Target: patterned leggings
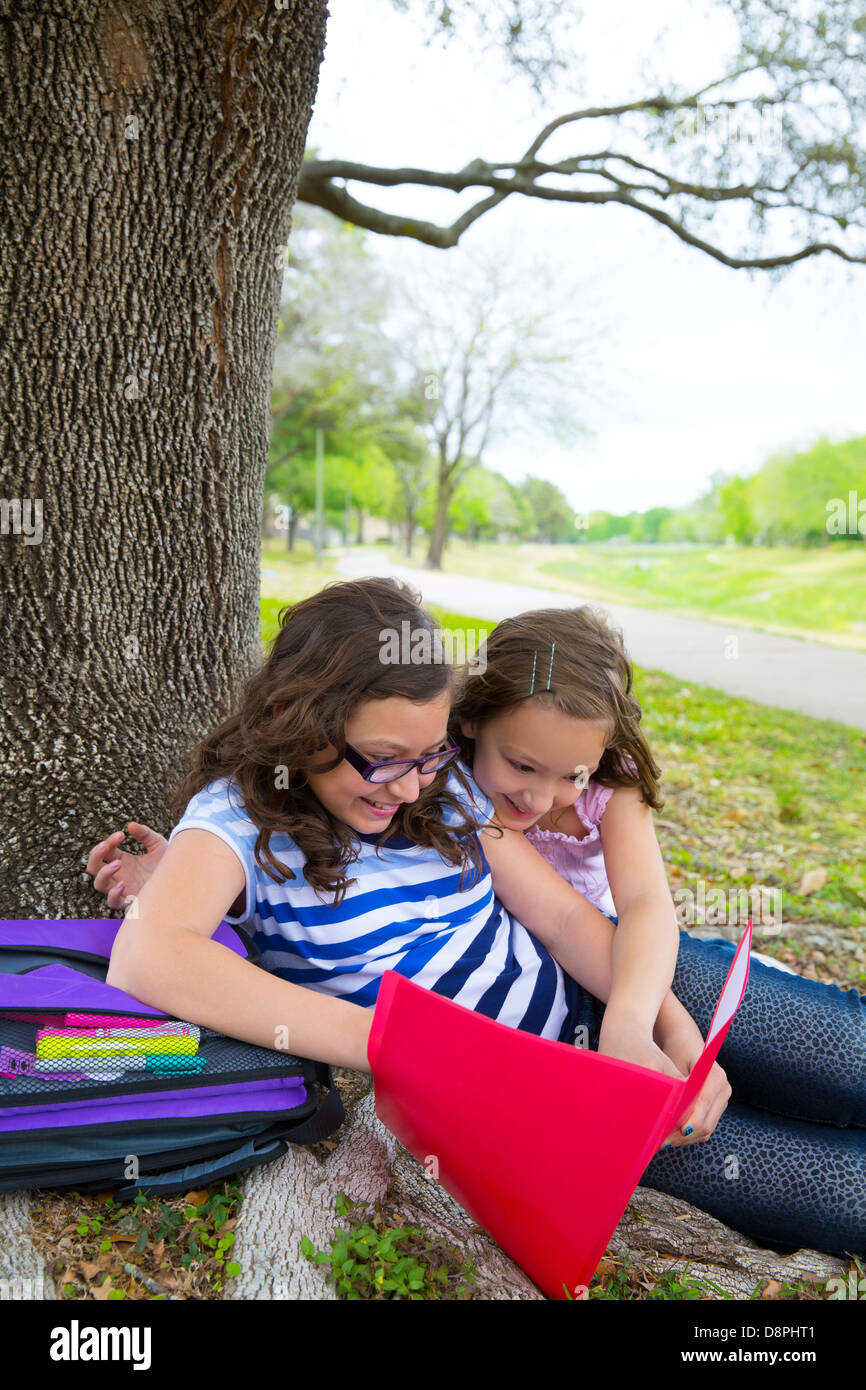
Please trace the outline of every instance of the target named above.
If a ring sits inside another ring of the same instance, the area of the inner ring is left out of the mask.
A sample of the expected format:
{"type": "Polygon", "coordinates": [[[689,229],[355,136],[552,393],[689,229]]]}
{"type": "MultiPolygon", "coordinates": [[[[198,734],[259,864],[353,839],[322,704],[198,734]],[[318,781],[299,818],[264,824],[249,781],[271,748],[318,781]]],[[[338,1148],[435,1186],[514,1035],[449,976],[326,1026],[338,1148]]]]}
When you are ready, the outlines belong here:
{"type": "MultiPolygon", "coordinates": [[[[752,958],[746,994],[717,1057],[732,1089],[732,1097],[709,1140],[657,1153],[644,1171],[639,1184],[686,1200],[762,1245],[783,1251],[806,1247],[841,1256],[866,1255],[866,996],[779,971],[752,958]]],[[[696,940],[682,930],[672,990],[705,1036],[735,951],[732,942],[696,940]]],[[[579,995],[569,1023],[588,1027],[590,1048],[597,1051],[604,1004],[576,985],[579,995]]]]}

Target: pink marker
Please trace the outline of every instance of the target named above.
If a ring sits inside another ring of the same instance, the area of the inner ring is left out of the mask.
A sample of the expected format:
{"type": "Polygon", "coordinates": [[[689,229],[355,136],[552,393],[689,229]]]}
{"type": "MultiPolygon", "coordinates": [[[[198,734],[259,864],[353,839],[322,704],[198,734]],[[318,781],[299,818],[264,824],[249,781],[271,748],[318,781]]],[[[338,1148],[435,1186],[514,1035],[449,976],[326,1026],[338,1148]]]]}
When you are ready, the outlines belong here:
{"type": "Polygon", "coordinates": [[[160,1025],[169,1020],[165,1016],[156,1018],[141,1018],[126,1016],[99,1015],[95,1014],[67,1012],[64,1021],[66,1027],[81,1027],[91,1029],[113,1027],[151,1028],[160,1025]]]}

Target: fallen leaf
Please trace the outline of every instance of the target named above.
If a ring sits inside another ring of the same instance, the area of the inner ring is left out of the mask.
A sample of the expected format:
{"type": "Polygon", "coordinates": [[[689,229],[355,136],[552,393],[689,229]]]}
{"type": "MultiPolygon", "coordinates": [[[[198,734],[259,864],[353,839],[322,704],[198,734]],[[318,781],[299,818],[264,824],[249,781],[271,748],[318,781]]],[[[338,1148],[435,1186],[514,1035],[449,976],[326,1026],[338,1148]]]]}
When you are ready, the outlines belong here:
{"type": "Polygon", "coordinates": [[[823,867],[819,867],[807,871],[803,874],[798,891],[800,895],[808,895],[820,889],[825,883],[827,879],[827,870],[823,867]]]}
{"type": "Polygon", "coordinates": [[[775,1299],[781,1291],[782,1285],[778,1280],[770,1279],[765,1282],[765,1284],[760,1296],[762,1300],[767,1299],[775,1299]]]}
{"type": "Polygon", "coordinates": [[[110,1275],[101,1286],[92,1285],[90,1291],[93,1298],[99,1301],[107,1301],[109,1294],[115,1289],[110,1275]]]}
{"type": "Polygon", "coordinates": [[[206,1201],[210,1194],[208,1188],[192,1191],[185,1194],[183,1199],[185,1204],[193,1206],[200,1206],[206,1201]]]}

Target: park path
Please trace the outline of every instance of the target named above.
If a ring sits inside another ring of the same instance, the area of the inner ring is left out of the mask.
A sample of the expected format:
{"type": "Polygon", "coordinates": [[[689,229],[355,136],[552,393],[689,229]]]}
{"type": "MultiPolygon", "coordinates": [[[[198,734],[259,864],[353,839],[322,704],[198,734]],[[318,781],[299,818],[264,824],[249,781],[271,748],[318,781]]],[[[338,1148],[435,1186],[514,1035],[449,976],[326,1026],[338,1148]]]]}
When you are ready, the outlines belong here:
{"type": "Polygon", "coordinates": [[[606,612],[622,631],[628,652],[635,663],[764,704],[784,708],[866,730],[866,654],[720,622],[689,619],[666,612],[602,601],[590,596],[413,568],[369,551],[347,552],[336,560],[338,571],[347,578],[386,574],[406,581],[429,603],[464,614],[493,621],[535,608],[573,606],[585,601],[606,612]]]}

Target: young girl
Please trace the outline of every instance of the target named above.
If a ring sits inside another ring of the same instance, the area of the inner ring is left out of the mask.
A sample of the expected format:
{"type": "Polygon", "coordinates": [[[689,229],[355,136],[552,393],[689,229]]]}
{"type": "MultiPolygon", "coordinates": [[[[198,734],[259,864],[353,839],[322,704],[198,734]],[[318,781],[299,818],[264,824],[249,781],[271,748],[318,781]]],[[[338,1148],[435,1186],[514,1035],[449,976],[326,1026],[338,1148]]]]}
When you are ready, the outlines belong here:
{"type": "MultiPolygon", "coordinates": [[[[624,932],[646,944],[631,956],[634,973],[619,973],[616,981],[640,1000],[642,969],[650,971],[655,927],[672,910],[649,808],[659,809],[657,769],[639,724],[641,710],[632,692],[632,670],[620,637],[602,615],[587,608],[536,611],[499,623],[486,641],[485,660],[469,670],[454,714],[474,781],[492,802],[498,824],[521,830],[555,869],[617,924],[614,957],[624,932]],[[634,896],[635,875],[644,891],[634,896]]],[[[708,1141],[688,1151],[660,1151],[646,1169],[640,1183],[685,1199],[765,1244],[788,1248],[804,1245],[837,1253],[863,1253],[866,1245],[866,1002],[857,992],[820,984],[779,969],[753,952],[746,994],[719,1054],[734,1095],[708,1141]]],[[[736,947],[727,941],[700,941],[681,931],[672,991],[683,1013],[666,1030],[663,1049],[687,1075],[700,1051],[736,947]]],[[[606,1015],[603,1003],[578,986],[579,1001],[570,1022],[588,1038],[588,1046],[605,1051],[606,1015]]]]}
{"type": "MultiPolygon", "coordinates": [[[[697,1056],[730,960],[730,947],[712,947],[679,978],[684,949],[700,946],[680,933],[675,993],[668,988],[677,955],[677,930],[649,814],[630,772],[657,775],[639,731],[629,680],[601,641],[596,656],[620,674],[592,704],[558,709],[562,686],[554,681],[555,639],[522,668],[499,707],[471,703],[495,677],[496,661],[470,679],[458,709],[478,781],[493,802],[475,792],[457,765],[437,773],[450,700],[447,666],[376,667],[370,642],[399,627],[412,606],[389,580],[332,586],[293,609],[262,672],[250,685],[242,712],[204,743],[181,797],[193,796],[168,848],[145,827],[131,826],[150,853],[102,862],[116,835],[94,849],[88,867],[112,907],[138,889],[137,914],[120,927],[108,979],[157,1007],[272,1047],[286,1025],[292,1051],[366,1070],[366,1041],[380,973],[390,967],[511,1025],[570,1042],[582,1033],[597,1050],[685,1076],[697,1056]],[[606,808],[604,853],[620,918],[617,928],[542,860],[525,837],[528,825],[575,802],[575,791],[591,778],[618,784],[606,808]],[[265,955],[266,976],[208,939],[223,916],[246,923],[265,955]],[[499,821],[481,835],[499,906],[466,813],[499,821]],[[697,1024],[677,997],[685,984],[710,1011],[697,1024]],[[407,760],[402,768],[370,767],[395,756],[407,760]],[[267,865],[296,875],[279,884],[267,865]]],[[[770,1115],[759,1116],[761,1153],[754,1157],[754,1136],[735,1130],[694,1182],[687,1164],[725,1120],[730,1085],[717,1065],[673,1146],[692,1148],[679,1170],[670,1151],[654,1158],[641,1182],[684,1196],[766,1242],[862,1252],[865,1245],[862,1205],[831,1229],[810,1210],[786,1210],[786,1171],[767,1166],[770,1115]],[[736,1163],[758,1194],[731,1213],[736,1163]]],[[[817,1197],[822,1212],[835,1217],[834,1199],[847,1182],[862,1195],[864,1157],[862,1146],[834,1152],[840,1175],[817,1197]]],[[[430,625],[422,610],[411,608],[413,626],[430,625]]],[[[840,1013],[834,996],[824,1013],[840,1013]]],[[[568,673],[578,692],[587,682],[568,673]]]]}

